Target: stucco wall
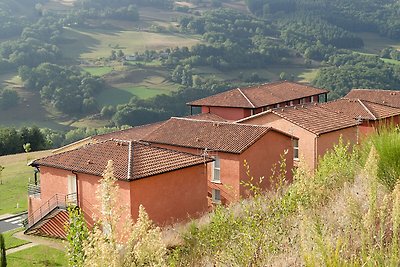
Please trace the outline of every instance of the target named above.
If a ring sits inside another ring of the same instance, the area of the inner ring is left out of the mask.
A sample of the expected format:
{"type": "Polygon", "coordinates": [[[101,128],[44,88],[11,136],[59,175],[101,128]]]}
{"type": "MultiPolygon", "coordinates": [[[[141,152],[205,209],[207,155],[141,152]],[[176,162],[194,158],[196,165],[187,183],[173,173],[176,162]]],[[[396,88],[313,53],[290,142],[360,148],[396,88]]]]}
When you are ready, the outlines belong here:
{"type": "MultiPolygon", "coordinates": [[[[77,174],[78,194],[78,198],[79,204],[85,216],[85,218],[90,225],[94,222],[92,221],[93,215],[99,216],[100,212],[99,208],[101,203],[98,201],[96,192],[97,192],[101,177],[80,173],[77,174]]],[[[119,188],[118,193],[118,198],[117,202],[120,204],[120,208],[126,209],[127,211],[131,211],[130,186],[131,182],[118,180],[116,182],[119,188]]]]}
{"type": "Polygon", "coordinates": [[[395,126],[400,125],[400,116],[392,116],[394,117],[390,117],[376,121],[363,121],[361,125],[360,126],[360,136],[362,140],[364,138],[370,134],[375,132],[375,130],[385,126],[395,126]]]}
{"type": "Polygon", "coordinates": [[[248,124],[269,126],[299,138],[299,159],[304,161],[306,165],[309,169],[314,169],[316,165],[315,156],[315,141],[316,135],[276,115],[272,113],[267,113],[261,116],[252,118],[242,123],[248,124]]]}
{"type": "MultiPolygon", "coordinates": [[[[163,225],[175,221],[183,220],[189,217],[195,217],[207,210],[207,167],[204,165],[199,165],[190,167],[145,178],[129,182],[119,180],[116,182],[119,188],[117,202],[121,208],[126,208],[127,211],[126,216],[132,215],[133,220],[137,218],[139,204],[144,205],[150,217],[158,224],[163,225]]],[[[73,172],[47,167],[41,167],[41,184],[42,194],[40,199],[31,199],[29,203],[29,211],[32,212],[54,195],[59,194],[66,195],[68,191],[67,184],[67,177],[73,172]]],[[[89,225],[93,224],[93,216],[99,215],[100,209],[100,203],[96,196],[101,177],[80,173],[76,174],[77,180],[78,202],[89,225]]],[[[121,218],[121,224],[124,222],[126,217],[121,218]]]]}
{"type": "MultiPolygon", "coordinates": [[[[240,156],[240,179],[246,183],[251,183],[263,189],[271,189],[271,180],[273,173],[273,168],[278,176],[279,175],[281,155],[284,155],[285,150],[287,150],[286,161],[286,173],[287,171],[286,179],[288,182],[292,181],[293,175],[292,176],[293,164],[293,149],[291,137],[272,131],[270,131],[261,138],[244,152],[240,156]],[[245,159],[249,166],[249,173],[250,177],[254,177],[254,181],[250,181],[249,177],[246,173],[247,170],[244,165],[245,159]],[[259,185],[260,177],[265,177],[259,185]]],[[[247,196],[250,192],[248,187],[241,183],[240,188],[241,196],[247,196]]]]}
{"type": "Polygon", "coordinates": [[[332,132],[326,133],[318,137],[317,149],[317,153],[318,157],[319,157],[323,156],[326,152],[327,150],[332,149],[334,145],[338,143],[340,138],[341,137],[344,143],[345,144],[349,142],[352,146],[358,143],[358,131],[356,126],[353,127],[351,127],[332,132]]]}
{"type": "Polygon", "coordinates": [[[207,169],[205,165],[201,164],[193,167],[178,170],[153,176],[149,178],[140,179],[130,183],[132,204],[131,211],[133,219],[137,219],[139,205],[142,204],[145,208],[151,219],[157,224],[162,225],[195,217],[207,211],[207,184],[206,175],[207,169]]]}
{"type": "Polygon", "coordinates": [[[213,107],[203,106],[202,109],[202,113],[210,113],[215,114],[219,116],[228,120],[238,120],[247,117],[251,115],[251,110],[249,109],[238,108],[224,107],[213,107]]]}
{"type": "MultiPolygon", "coordinates": [[[[293,158],[293,152],[292,139],[288,136],[272,131],[270,131],[241,154],[234,154],[230,153],[207,151],[208,156],[218,156],[220,159],[220,183],[211,182],[212,175],[211,164],[209,164],[207,175],[209,190],[208,195],[211,196],[211,189],[219,189],[221,192],[221,201],[225,204],[238,200],[241,196],[243,197],[248,195],[240,181],[247,181],[246,171],[243,165],[245,159],[249,163],[251,175],[258,179],[259,177],[264,176],[263,188],[269,188],[269,178],[271,178],[273,165],[278,163],[285,149],[289,149],[286,162],[287,166],[287,179],[292,180],[293,158]]],[[[158,145],[163,147],[201,155],[204,151],[200,149],[187,148],[169,145],[158,145]]]]}
{"type": "Polygon", "coordinates": [[[67,178],[65,178],[69,175],[73,175],[72,172],[64,170],[51,168],[50,167],[40,166],[40,181],[41,191],[40,198],[29,197],[28,202],[28,214],[29,216],[56,194],[60,194],[61,198],[66,195],[67,195],[68,191],[67,178]]]}
{"type": "MultiPolygon", "coordinates": [[[[208,192],[208,196],[211,197],[211,189],[219,189],[221,192],[221,199],[222,203],[229,203],[238,199],[239,197],[240,170],[240,155],[236,154],[220,152],[207,151],[207,155],[211,157],[214,156],[218,156],[220,159],[220,177],[221,183],[217,183],[211,182],[212,177],[211,165],[213,164],[208,164],[207,168],[208,192]]],[[[194,154],[198,155],[202,155],[205,151],[201,149],[192,148],[188,148],[170,145],[156,145],[166,148],[177,150],[194,154]]]]}

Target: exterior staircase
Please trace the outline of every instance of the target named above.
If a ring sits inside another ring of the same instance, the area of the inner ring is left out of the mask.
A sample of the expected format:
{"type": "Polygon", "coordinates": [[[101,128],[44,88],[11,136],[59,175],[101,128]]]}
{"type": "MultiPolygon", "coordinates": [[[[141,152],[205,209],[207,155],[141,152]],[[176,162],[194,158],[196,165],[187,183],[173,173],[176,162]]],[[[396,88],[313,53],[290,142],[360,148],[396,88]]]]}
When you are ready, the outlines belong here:
{"type": "Polygon", "coordinates": [[[23,232],[26,234],[32,234],[51,237],[62,238],[66,237],[65,226],[69,218],[67,210],[68,206],[77,204],[76,193],[72,194],[66,195],[57,194],[52,197],[48,200],[28,217],[25,223],[26,230],[23,232]]]}

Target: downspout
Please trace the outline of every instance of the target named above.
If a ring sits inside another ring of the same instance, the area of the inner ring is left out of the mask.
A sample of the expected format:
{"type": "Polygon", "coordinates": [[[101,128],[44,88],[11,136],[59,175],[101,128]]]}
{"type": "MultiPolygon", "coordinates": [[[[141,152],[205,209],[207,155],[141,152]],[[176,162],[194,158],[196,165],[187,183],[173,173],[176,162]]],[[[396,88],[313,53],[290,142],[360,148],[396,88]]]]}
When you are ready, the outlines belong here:
{"type": "Polygon", "coordinates": [[[317,134],[314,139],[315,154],[314,157],[314,173],[317,168],[318,154],[318,147],[317,143],[318,144],[317,140],[319,136],[317,134]]]}
{"type": "Polygon", "coordinates": [[[80,207],[80,203],[79,196],[78,191],[79,193],[78,180],[78,174],[74,171],[71,172],[75,175],[76,179],[75,178],[76,186],[76,196],[77,206],[80,207]]]}

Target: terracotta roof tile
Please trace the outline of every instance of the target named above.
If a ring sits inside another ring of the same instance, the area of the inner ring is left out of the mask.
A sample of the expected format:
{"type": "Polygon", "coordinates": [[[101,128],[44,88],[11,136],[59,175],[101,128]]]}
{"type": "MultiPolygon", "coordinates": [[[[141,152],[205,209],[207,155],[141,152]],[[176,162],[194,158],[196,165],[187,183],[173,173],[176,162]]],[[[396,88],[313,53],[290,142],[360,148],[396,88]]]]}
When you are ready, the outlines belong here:
{"type": "Polygon", "coordinates": [[[133,142],[121,140],[109,140],[98,143],[86,145],[77,149],[53,155],[33,161],[32,166],[46,166],[84,173],[101,176],[107,164],[108,160],[113,160],[114,164],[114,175],[117,179],[124,180],[133,180],[167,172],[212,161],[212,159],[191,154],[153,146],[139,142],[133,142]]]}
{"type": "Polygon", "coordinates": [[[128,129],[122,130],[95,136],[92,138],[98,141],[103,141],[111,139],[111,138],[125,140],[140,140],[163,124],[165,122],[163,121],[161,122],[160,122],[133,127],[128,129]]]}
{"type": "Polygon", "coordinates": [[[255,117],[266,116],[269,114],[274,114],[291,122],[317,135],[350,127],[355,126],[359,124],[356,120],[350,117],[343,114],[338,113],[325,108],[318,104],[311,104],[307,105],[287,107],[283,108],[272,109],[238,121],[240,123],[246,123],[255,117]]]}
{"type": "Polygon", "coordinates": [[[183,118],[185,118],[189,119],[202,120],[220,122],[227,122],[228,120],[221,117],[215,114],[209,113],[199,113],[201,114],[190,115],[183,118]]]}
{"type": "Polygon", "coordinates": [[[389,106],[400,108],[400,91],[396,90],[389,90],[367,89],[353,89],[344,97],[347,98],[356,98],[376,103],[383,104],[389,106]]]}
{"type": "Polygon", "coordinates": [[[165,123],[145,138],[144,141],[153,143],[174,145],[178,146],[204,149],[206,148],[215,151],[217,151],[240,154],[270,130],[268,127],[248,125],[243,125],[234,123],[224,122],[205,121],[181,118],[172,118],[165,123]]]}
{"type": "MultiPolygon", "coordinates": [[[[137,140],[142,140],[148,135],[159,127],[167,121],[162,121],[160,122],[133,127],[131,128],[117,131],[101,135],[93,136],[93,139],[97,141],[102,141],[107,140],[113,138],[113,139],[130,140],[132,141],[137,140]]],[[[184,118],[200,120],[217,121],[223,122],[227,120],[217,115],[209,113],[199,113],[201,114],[189,115],[184,118]]]]}
{"type": "Polygon", "coordinates": [[[356,119],[371,120],[377,120],[394,116],[400,115],[400,108],[392,107],[368,101],[357,99],[342,98],[334,101],[327,102],[322,104],[322,106],[329,109],[339,113],[344,114],[351,117],[356,119]]]}
{"type": "Polygon", "coordinates": [[[237,88],[208,97],[190,102],[188,105],[197,106],[211,106],[230,107],[253,108],[263,107],[306,97],[327,93],[327,90],[316,88],[308,85],[292,82],[282,81],[280,82],[270,83],[244,88],[237,88]]]}

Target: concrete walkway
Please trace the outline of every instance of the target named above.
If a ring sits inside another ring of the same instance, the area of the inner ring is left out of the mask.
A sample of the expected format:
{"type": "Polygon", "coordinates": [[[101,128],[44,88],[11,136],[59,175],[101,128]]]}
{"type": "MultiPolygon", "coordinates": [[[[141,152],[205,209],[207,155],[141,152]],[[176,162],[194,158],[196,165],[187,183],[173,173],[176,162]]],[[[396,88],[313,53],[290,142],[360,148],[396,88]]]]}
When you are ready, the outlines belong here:
{"type": "Polygon", "coordinates": [[[6,250],[7,255],[23,250],[39,245],[42,245],[57,249],[58,250],[65,251],[65,247],[64,243],[60,240],[54,240],[49,238],[33,236],[31,235],[25,235],[22,230],[21,232],[15,233],[13,237],[30,242],[30,243],[13,248],[6,250]]]}
{"type": "Polygon", "coordinates": [[[65,251],[65,245],[63,241],[61,240],[53,239],[49,238],[41,237],[30,235],[25,235],[22,230],[21,232],[15,233],[13,236],[16,238],[30,242],[38,245],[42,245],[57,249],[63,251],[65,251]]]}
{"type": "Polygon", "coordinates": [[[7,255],[23,250],[39,245],[35,243],[27,243],[29,244],[22,245],[14,248],[8,249],[6,251],[6,255],[7,255]]]}

